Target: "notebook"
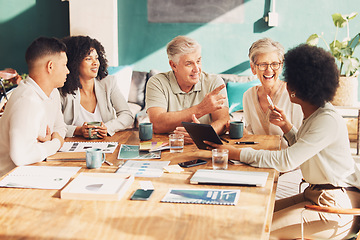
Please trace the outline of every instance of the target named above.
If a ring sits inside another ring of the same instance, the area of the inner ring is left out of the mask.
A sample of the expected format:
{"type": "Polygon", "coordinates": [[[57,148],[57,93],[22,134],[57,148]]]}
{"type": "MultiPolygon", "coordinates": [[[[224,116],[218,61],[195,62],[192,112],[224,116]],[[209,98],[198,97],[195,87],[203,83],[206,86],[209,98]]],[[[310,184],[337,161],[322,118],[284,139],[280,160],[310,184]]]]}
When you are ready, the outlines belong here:
{"type": "Polygon", "coordinates": [[[223,144],[217,133],[215,131],[211,125],[207,124],[200,124],[188,122],[182,122],[182,124],[198,148],[201,149],[208,150],[205,148],[209,145],[207,145],[202,141],[207,141],[212,142],[218,144],[223,144]]]}
{"type": "Polygon", "coordinates": [[[204,184],[227,185],[238,185],[251,186],[264,187],[266,183],[268,176],[269,172],[242,171],[220,170],[198,169],[192,177],[191,176],[190,183],[193,184],[204,184]]]}
{"type": "Polygon", "coordinates": [[[133,145],[121,144],[121,146],[118,155],[118,159],[160,159],[161,157],[161,152],[160,150],[148,152],[149,151],[140,151],[140,146],[138,145],[133,145]]]}
{"type": "Polygon", "coordinates": [[[235,190],[213,189],[170,189],[161,201],[161,202],[174,203],[180,203],[203,204],[226,205],[236,205],[239,198],[240,190],[235,190]]]}

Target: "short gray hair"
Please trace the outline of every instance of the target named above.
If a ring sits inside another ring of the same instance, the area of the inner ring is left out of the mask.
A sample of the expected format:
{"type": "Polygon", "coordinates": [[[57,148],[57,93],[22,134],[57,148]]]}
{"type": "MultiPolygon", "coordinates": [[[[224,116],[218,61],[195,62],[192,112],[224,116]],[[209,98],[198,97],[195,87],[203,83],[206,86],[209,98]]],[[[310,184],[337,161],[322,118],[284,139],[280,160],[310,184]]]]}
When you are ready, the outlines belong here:
{"type": "Polygon", "coordinates": [[[167,44],[167,51],[168,59],[178,64],[180,56],[182,55],[191,53],[199,49],[201,49],[201,45],[195,40],[186,36],[178,36],[173,39],[167,44]]]}
{"type": "Polygon", "coordinates": [[[285,52],[283,46],[278,42],[271,40],[273,39],[267,38],[263,38],[259,40],[258,40],[253,43],[249,49],[249,56],[250,60],[252,63],[256,63],[257,57],[260,54],[272,52],[277,51],[278,55],[282,62],[283,61],[285,52]]]}

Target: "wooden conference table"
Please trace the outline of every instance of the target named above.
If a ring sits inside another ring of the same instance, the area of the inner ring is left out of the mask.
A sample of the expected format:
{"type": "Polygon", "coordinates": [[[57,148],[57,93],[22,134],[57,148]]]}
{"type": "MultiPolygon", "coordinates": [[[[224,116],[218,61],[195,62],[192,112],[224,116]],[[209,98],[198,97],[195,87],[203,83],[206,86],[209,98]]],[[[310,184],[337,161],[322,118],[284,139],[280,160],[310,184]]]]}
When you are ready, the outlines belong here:
{"type": "MultiPolygon", "coordinates": [[[[175,173],[165,173],[159,178],[136,178],[130,188],[120,201],[85,201],[60,199],[60,190],[21,189],[17,188],[0,188],[0,239],[70,239],[74,240],[87,239],[176,239],[255,239],[268,239],[272,217],[278,173],[272,169],[258,169],[243,165],[229,165],[229,170],[258,171],[265,171],[270,173],[265,187],[216,186],[212,185],[189,185],[189,179],[196,170],[202,168],[211,168],[211,152],[204,150],[198,150],[195,145],[185,145],[184,153],[171,153],[167,150],[162,152],[161,160],[168,160],[173,164],[199,158],[210,160],[206,165],[199,166],[190,168],[179,174],[175,173]],[[230,206],[191,204],[159,203],[170,188],[186,188],[241,189],[240,197],[237,206],[230,206]],[[139,187],[139,180],[151,181],[155,189],[154,193],[148,201],[129,201],[130,195],[139,187]]],[[[85,161],[45,161],[34,165],[49,166],[82,166],[80,171],[95,172],[115,172],[122,160],[117,159],[119,145],[113,154],[107,154],[107,160],[115,164],[111,166],[104,163],[100,169],[87,169],[85,161]]],[[[250,146],[256,149],[265,149],[276,150],[280,148],[280,136],[254,136],[244,136],[242,140],[256,141],[261,143],[250,146]]],[[[125,144],[139,144],[138,131],[130,130],[117,133],[113,136],[91,141],[115,141],[125,144]]],[[[168,141],[168,135],[154,135],[152,141],[168,141]]],[[[65,141],[84,141],[84,138],[69,138],[65,141]]],[[[54,157],[60,157],[58,152],[54,157]]]]}

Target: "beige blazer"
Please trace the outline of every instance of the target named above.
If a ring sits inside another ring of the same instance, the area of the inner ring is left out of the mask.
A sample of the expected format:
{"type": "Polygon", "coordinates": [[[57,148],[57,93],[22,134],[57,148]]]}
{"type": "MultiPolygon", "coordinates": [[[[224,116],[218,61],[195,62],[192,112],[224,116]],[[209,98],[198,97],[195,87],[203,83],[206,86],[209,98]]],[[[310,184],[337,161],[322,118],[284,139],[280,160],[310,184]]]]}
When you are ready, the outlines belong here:
{"type": "MultiPolygon", "coordinates": [[[[100,81],[95,78],[95,93],[100,112],[102,119],[106,126],[108,130],[108,134],[111,136],[116,132],[124,129],[132,125],[134,121],[134,117],[130,110],[128,105],[124,97],[121,93],[118,87],[116,77],[110,75],[100,81]]],[[[77,126],[73,125],[75,121],[79,115],[80,107],[80,93],[79,89],[75,91],[75,94],[67,94],[66,96],[62,96],[62,111],[64,116],[64,120],[67,126],[67,132],[66,137],[72,137],[77,126]]]]}

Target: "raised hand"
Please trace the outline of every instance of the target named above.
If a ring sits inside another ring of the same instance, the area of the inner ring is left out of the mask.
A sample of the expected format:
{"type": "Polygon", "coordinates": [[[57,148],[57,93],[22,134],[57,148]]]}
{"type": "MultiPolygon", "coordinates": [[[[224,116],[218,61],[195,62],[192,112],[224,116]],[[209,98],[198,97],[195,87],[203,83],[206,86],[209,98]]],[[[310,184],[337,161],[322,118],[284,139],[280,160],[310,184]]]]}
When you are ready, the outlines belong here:
{"type": "MultiPolygon", "coordinates": [[[[271,123],[280,127],[284,133],[287,133],[292,128],[292,124],[287,118],[283,110],[279,108],[276,106],[275,105],[273,109],[271,109],[271,114],[270,112],[269,119],[270,123],[271,123]]],[[[270,105],[269,108],[270,110],[270,105]]]]}
{"type": "Polygon", "coordinates": [[[226,87],[225,86],[224,84],[215,89],[211,92],[207,94],[206,95],[203,100],[198,106],[199,106],[199,110],[203,112],[202,116],[203,115],[208,114],[220,109],[221,109],[225,106],[224,104],[226,101],[226,96],[219,94],[222,89],[226,87]]]}
{"type": "Polygon", "coordinates": [[[269,121],[273,124],[278,126],[281,127],[285,124],[286,124],[286,114],[285,116],[284,111],[276,106],[269,106],[269,108],[271,111],[269,117],[269,121]]]}

